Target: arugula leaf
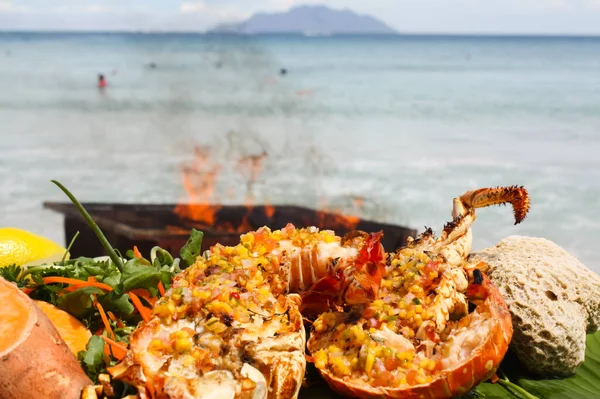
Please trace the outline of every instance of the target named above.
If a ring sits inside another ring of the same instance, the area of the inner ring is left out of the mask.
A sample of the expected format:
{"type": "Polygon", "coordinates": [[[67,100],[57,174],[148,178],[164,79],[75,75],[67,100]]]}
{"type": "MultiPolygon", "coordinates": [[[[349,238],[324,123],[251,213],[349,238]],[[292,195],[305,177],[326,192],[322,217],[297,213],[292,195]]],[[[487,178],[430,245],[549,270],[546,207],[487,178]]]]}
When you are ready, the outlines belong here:
{"type": "Polygon", "coordinates": [[[135,258],[128,261],[124,266],[121,280],[122,290],[125,292],[135,289],[140,288],[148,290],[152,296],[158,296],[158,289],[157,287],[162,278],[162,272],[151,266],[148,260],[135,258]]]}
{"type": "Polygon", "coordinates": [[[159,268],[163,266],[169,266],[174,265],[175,261],[169,252],[157,246],[152,248],[150,256],[152,264],[156,267],[159,268]]]}
{"type": "Polygon", "coordinates": [[[192,228],[190,235],[190,237],[184,246],[180,249],[180,256],[186,268],[192,265],[200,254],[201,249],[201,245],[203,238],[203,232],[192,228]]]}
{"type": "Polygon", "coordinates": [[[98,301],[106,311],[111,311],[116,314],[131,315],[134,311],[134,307],[130,301],[128,294],[123,294],[119,295],[113,291],[103,295],[97,297],[98,301]]]}
{"type": "Polygon", "coordinates": [[[99,336],[93,335],[88,342],[86,346],[86,350],[78,352],[78,358],[83,369],[93,382],[97,382],[97,377],[105,368],[104,348],[105,344],[103,339],[99,336]]]}
{"type": "Polygon", "coordinates": [[[28,267],[24,271],[22,277],[29,275],[40,277],[57,276],[86,280],[92,276],[96,277],[100,282],[107,276],[116,275],[118,271],[115,265],[111,261],[97,260],[93,258],[81,257],[63,262],[59,262],[52,264],[46,264],[28,267]]]}
{"type": "Polygon", "coordinates": [[[96,287],[82,287],[72,292],[59,297],[56,301],[56,306],[77,318],[85,318],[89,313],[93,311],[93,305],[92,294],[103,295],[104,291],[96,287]]]}
{"type": "Polygon", "coordinates": [[[23,280],[20,276],[23,269],[22,267],[15,264],[0,268],[0,276],[7,280],[7,281],[15,283],[19,288],[23,287],[27,285],[27,281],[23,280]]]}

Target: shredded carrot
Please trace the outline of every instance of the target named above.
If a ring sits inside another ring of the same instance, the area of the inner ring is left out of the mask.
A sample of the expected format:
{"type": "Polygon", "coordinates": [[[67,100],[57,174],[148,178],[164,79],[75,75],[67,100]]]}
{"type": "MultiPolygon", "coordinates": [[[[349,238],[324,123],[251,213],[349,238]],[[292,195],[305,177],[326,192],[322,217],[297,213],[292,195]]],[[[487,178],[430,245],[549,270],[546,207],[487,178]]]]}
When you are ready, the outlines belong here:
{"type": "Polygon", "coordinates": [[[135,307],[139,312],[145,322],[149,321],[151,317],[151,310],[143,306],[138,296],[132,292],[127,292],[130,297],[135,307]]]}
{"type": "Polygon", "coordinates": [[[111,291],[114,289],[112,287],[106,284],[94,281],[86,281],[70,278],[61,277],[55,276],[50,277],[46,277],[42,279],[45,284],[57,283],[70,284],[70,285],[83,287],[84,286],[92,286],[109,291],[111,291]]]}
{"type": "Polygon", "coordinates": [[[150,297],[150,293],[148,290],[137,288],[139,289],[134,289],[127,292],[131,292],[140,297],[150,297]]]}
{"type": "Polygon", "coordinates": [[[154,305],[158,299],[151,296],[150,292],[144,289],[135,289],[130,291],[139,297],[143,299],[149,304],[153,307],[154,305]]]}
{"type": "Polygon", "coordinates": [[[142,258],[142,255],[138,249],[137,246],[134,246],[133,249],[134,254],[136,258],[142,258]]]}
{"type": "Polygon", "coordinates": [[[27,295],[28,295],[32,292],[33,292],[35,288],[24,287],[23,289],[22,287],[22,291],[27,295]]]}
{"type": "Polygon", "coordinates": [[[114,313],[110,312],[112,311],[108,311],[106,312],[109,318],[110,319],[115,322],[117,322],[117,318],[115,317],[114,313]]]}
{"type": "Polygon", "coordinates": [[[119,319],[110,311],[107,311],[107,314],[110,319],[116,323],[119,328],[125,327],[125,324],[119,319]]]}
{"type": "Polygon", "coordinates": [[[498,375],[495,372],[490,379],[490,380],[492,383],[496,383],[499,379],[498,375]]]}
{"type": "Polygon", "coordinates": [[[111,337],[115,338],[115,335],[111,328],[110,323],[106,314],[102,306],[97,300],[95,295],[93,295],[93,301],[95,305],[98,309],[99,313],[106,330],[111,337]]]}
{"type": "Polygon", "coordinates": [[[126,356],[127,352],[127,347],[122,344],[103,336],[100,337],[108,344],[105,348],[105,354],[110,355],[110,350],[108,350],[109,345],[112,350],[112,354],[116,359],[121,360],[126,356]]]}
{"type": "Polygon", "coordinates": [[[160,293],[161,296],[164,296],[165,294],[165,289],[162,283],[163,282],[159,282],[158,285],[158,289],[160,293]]]}
{"type": "Polygon", "coordinates": [[[149,297],[141,297],[153,308],[159,298],[149,297]]]}

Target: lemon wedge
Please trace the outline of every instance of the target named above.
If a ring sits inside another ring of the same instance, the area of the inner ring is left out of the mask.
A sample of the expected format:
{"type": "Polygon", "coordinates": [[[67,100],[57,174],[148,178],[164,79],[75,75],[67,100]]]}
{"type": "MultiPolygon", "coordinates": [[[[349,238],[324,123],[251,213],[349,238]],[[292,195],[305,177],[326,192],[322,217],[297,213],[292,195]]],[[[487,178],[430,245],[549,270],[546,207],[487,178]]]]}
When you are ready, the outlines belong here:
{"type": "Polygon", "coordinates": [[[25,230],[9,227],[0,228],[0,267],[4,267],[15,264],[19,266],[28,266],[34,264],[40,264],[60,261],[67,250],[49,239],[25,230]]]}

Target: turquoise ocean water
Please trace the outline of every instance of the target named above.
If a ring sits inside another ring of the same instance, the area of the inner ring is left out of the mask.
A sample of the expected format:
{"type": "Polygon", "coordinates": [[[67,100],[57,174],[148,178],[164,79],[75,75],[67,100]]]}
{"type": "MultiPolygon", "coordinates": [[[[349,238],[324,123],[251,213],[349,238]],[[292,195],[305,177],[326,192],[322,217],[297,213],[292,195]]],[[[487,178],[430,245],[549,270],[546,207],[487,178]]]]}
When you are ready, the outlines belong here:
{"type": "Polygon", "coordinates": [[[200,189],[215,171],[216,186],[210,200],[234,203],[251,196],[256,202],[285,203],[341,209],[368,218],[422,228],[425,224],[438,231],[450,217],[452,198],[476,187],[519,184],[530,189],[533,209],[524,224],[513,226],[511,212],[504,208],[481,209],[474,227],[474,249],[494,244],[504,236],[514,234],[548,237],[567,249],[595,271],[600,272],[596,250],[600,237],[600,38],[462,37],[412,36],[388,37],[226,37],[195,35],[73,34],[0,33],[0,225],[20,226],[63,242],[61,216],[41,208],[42,201],[66,199],[48,180],[59,179],[84,201],[173,202],[187,199],[182,180],[182,168],[200,189]],[[254,183],[247,185],[250,173],[239,159],[264,152],[268,154],[254,183]],[[95,86],[98,73],[104,73],[109,85],[103,92],[95,86]],[[207,149],[210,159],[198,156],[197,145],[207,149]]]}

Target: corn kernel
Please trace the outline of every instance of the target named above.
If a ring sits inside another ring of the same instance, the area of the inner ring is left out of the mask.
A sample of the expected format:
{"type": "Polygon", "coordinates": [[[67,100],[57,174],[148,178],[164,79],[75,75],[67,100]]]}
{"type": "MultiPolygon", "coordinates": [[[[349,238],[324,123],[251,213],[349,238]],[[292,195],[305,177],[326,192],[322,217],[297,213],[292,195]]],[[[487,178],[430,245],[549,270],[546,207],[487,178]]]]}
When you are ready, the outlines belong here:
{"type": "Polygon", "coordinates": [[[199,348],[194,348],[192,351],[191,355],[196,359],[199,359],[203,357],[204,355],[204,351],[199,348]]]}
{"type": "Polygon", "coordinates": [[[436,366],[436,362],[434,361],[430,361],[427,368],[429,371],[433,371],[434,370],[436,366]]]}
{"type": "Polygon", "coordinates": [[[192,296],[197,298],[201,300],[207,300],[209,297],[210,299],[211,294],[209,291],[198,289],[194,289],[192,293],[192,296]]]}
{"type": "Polygon", "coordinates": [[[401,256],[411,256],[414,252],[414,250],[410,248],[405,248],[399,251],[399,252],[401,256]]]}
{"type": "Polygon", "coordinates": [[[167,303],[160,303],[155,306],[155,307],[153,311],[154,314],[161,318],[166,318],[172,315],[172,313],[167,303]]]}
{"type": "Polygon", "coordinates": [[[425,263],[425,264],[429,262],[431,260],[429,257],[429,256],[422,252],[419,252],[417,255],[417,259],[421,262],[425,263]]]}
{"type": "Polygon", "coordinates": [[[195,364],[196,361],[195,357],[189,355],[184,358],[183,363],[184,366],[189,367],[195,364]]]}
{"type": "Polygon", "coordinates": [[[151,351],[159,351],[163,349],[163,342],[159,339],[154,339],[152,340],[151,340],[148,346],[148,350],[151,351]]]}
{"type": "Polygon", "coordinates": [[[181,353],[191,350],[193,345],[192,340],[188,338],[180,338],[175,340],[175,348],[174,348],[176,352],[181,353]]]}
{"type": "Polygon", "coordinates": [[[390,289],[393,287],[393,282],[390,280],[383,279],[381,282],[381,287],[385,288],[390,289]]]}
{"type": "Polygon", "coordinates": [[[365,370],[368,374],[371,371],[374,364],[375,358],[375,356],[372,350],[369,350],[368,353],[366,361],[365,370]]]}
{"type": "Polygon", "coordinates": [[[315,363],[315,366],[320,369],[324,369],[326,367],[327,363],[327,353],[323,350],[319,350],[319,351],[315,353],[314,359],[315,363]]]}
{"type": "Polygon", "coordinates": [[[376,300],[372,302],[372,306],[375,307],[382,307],[384,304],[383,300],[376,300]]]}

